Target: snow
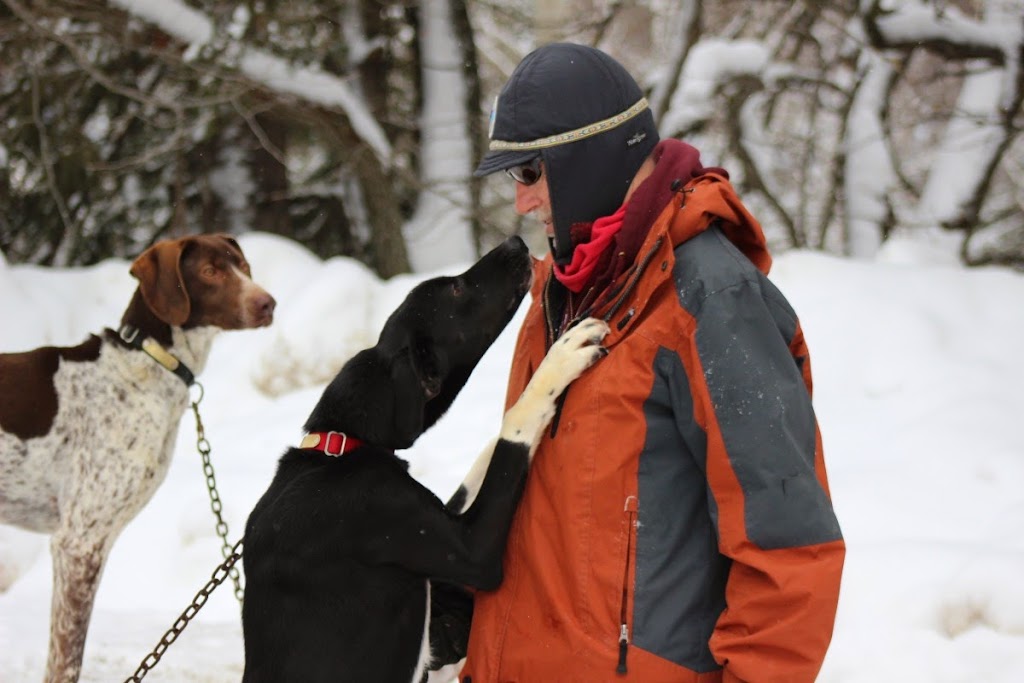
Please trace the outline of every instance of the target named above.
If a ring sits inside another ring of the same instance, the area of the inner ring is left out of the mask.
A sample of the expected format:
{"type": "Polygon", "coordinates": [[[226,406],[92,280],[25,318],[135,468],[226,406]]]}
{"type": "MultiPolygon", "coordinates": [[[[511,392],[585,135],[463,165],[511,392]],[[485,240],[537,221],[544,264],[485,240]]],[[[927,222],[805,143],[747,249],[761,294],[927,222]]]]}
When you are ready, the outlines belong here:
{"type": "MultiPolygon", "coordinates": [[[[1017,683],[1024,678],[1024,447],[1023,415],[1024,277],[1002,268],[968,269],[929,259],[931,252],[907,239],[884,245],[877,259],[850,261],[804,251],[777,255],[772,276],[801,315],[815,371],[815,407],[821,423],[834,504],[849,546],[834,641],[819,679],[824,683],[1017,683]]],[[[385,318],[423,274],[382,282],[362,266],[343,257],[323,261],[288,239],[252,232],[239,238],[258,280],[279,299],[278,317],[272,328],[222,334],[200,379],[206,389],[201,411],[232,542],[241,535],[246,515],[269,482],[283,448],[294,443],[324,384],[349,354],[373,341],[385,318]]],[[[207,581],[222,559],[195,444],[195,426],[188,412],[181,422],[174,463],[162,488],[116,543],[99,590],[82,673],[83,682],[125,680],[207,581]]],[[[86,333],[116,324],[133,288],[126,261],[113,259],[89,268],[53,269],[8,264],[0,260],[0,352],[81,341],[86,333]]],[[[413,474],[443,498],[450,494],[498,426],[512,344],[525,304],[444,419],[407,453],[413,474]]],[[[0,526],[0,592],[0,681],[40,681],[45,663],[50,587],[49,555],[45,537],[0,526]]],[[[226,682],[239,680],[243,660],[239,612],[229,584],[218,589],[146,680],[226,682]]]]}

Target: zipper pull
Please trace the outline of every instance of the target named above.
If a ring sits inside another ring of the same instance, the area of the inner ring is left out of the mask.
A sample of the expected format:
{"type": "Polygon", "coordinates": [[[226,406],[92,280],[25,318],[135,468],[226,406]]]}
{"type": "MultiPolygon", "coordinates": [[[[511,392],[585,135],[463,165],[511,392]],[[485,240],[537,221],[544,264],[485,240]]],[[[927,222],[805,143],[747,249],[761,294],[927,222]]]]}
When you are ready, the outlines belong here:
{"type": "Polygon", "coordinates": [[[621,624],[619,643],[619,658],[616,670],[616,674],[626,674],[627,672],[626,660],[627,654],[629,633],[628,632],[628,627],[625,623],[621,624]]]}
{"type": "Polygon", "coordinates": [[[635,308],[629,308],[625,316],[617,323],[616,327],[620,331],[626,326],[635,314],[635,308]]]}

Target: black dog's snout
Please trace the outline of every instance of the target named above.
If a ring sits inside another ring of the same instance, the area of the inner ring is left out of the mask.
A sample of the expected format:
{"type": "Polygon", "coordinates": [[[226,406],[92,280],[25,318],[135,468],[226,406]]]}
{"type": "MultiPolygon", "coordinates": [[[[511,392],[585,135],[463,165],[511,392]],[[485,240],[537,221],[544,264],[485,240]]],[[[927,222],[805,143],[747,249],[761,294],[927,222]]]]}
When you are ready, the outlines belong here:
{"type": "Polygon", "coordinates": [[[508,238],[502,243],[502,247],[524,252],[528,251],[527,245],[521,237],[517,235],[513,235],[508,238]]]}

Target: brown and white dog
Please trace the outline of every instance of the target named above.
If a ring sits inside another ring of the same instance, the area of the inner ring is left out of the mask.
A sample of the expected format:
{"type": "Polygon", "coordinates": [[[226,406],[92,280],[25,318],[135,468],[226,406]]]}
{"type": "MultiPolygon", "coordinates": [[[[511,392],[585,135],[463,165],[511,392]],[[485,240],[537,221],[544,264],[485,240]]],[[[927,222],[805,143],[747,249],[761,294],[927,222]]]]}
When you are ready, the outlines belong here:
{"type": "Polygon", "coordinates": [[[117,536],[149,501],[168,471],[181,416],[188,405],[192,374],[203,370],[215,335],[221,330],[257,328],[271,324],[276,300],[251,280],[250,268],[236,241],[227,235],[201,235],[157,243],[135,259],[129,270],[139,283],[117,331],[109,329],[75,347],[45,347],[22,353],[0,354],[0,522],[52,535],[53,590],[46,680],[52,683],[78,680],[92,606],[104,563],[117,536]]]}

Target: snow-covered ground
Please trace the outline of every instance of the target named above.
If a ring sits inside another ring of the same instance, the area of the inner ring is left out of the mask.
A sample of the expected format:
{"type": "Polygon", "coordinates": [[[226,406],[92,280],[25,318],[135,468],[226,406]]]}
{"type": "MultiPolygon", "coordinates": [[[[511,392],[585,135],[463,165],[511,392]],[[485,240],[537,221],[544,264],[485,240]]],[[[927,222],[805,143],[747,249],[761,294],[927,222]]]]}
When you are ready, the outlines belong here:
{"type": "MultiPolygon", "coordinates": [[[[1024,276],[1000,269],[967,270],[954,265],[929,265],[918,247],[894,245],[875,262],[855,262],[803,251],[779,255],[771,274],[800,314],[812,354],[816,405],[823,433],[833,499],[849,547],[834,642],[819,679],[826,683],[1018,683],[1024,679],[1024,485],[1024,276]]],[[[200,379],[206,390],[201,409],[232,540],[240,536],[248,512],[269,482],[281,451],[301,436],[301,426],[327,380],[353,351],[373,343],[384,319],[423,274],[383,282],[347,258],[322,261],[292,242],[260,233],[240,238],[258,281],[279,299],[278,315],[273,328],[222,334],[200,379]]],[[[188,412],[181,423],[175,460],[162,488],[116,543],[100,587],[86,650],[82,681],[120,681],[128,677],[222,561],[195,443],[195,426],[188,412]]],[[[89,332],[116,325],[134,287],[125,261],[113,260],[88,268],[55,270],[5,264],[0,260],[0,352],[79,342],[89,332]]],[[[448,415],[406,454],[415,477],[446,498],[498,425],[517,317],[485,358],[448,415]]],[[[0,682],[41,681],[48,634],[50,567],[46,538],[0,526],[0,585],[14,581],[0,597],[0,682]]],[[[241,678],[242,650],[239,608],[229,585],[221,586],[146,681],[228,682],[241,678]]]]}

